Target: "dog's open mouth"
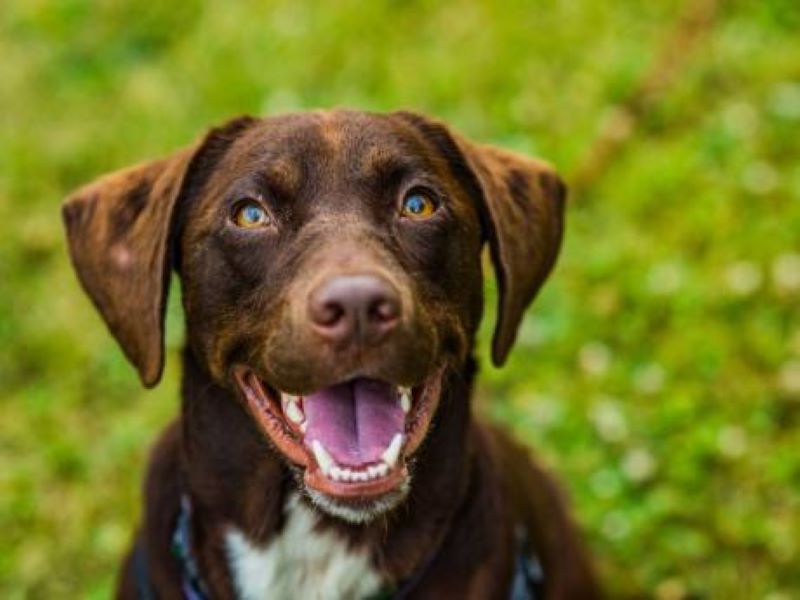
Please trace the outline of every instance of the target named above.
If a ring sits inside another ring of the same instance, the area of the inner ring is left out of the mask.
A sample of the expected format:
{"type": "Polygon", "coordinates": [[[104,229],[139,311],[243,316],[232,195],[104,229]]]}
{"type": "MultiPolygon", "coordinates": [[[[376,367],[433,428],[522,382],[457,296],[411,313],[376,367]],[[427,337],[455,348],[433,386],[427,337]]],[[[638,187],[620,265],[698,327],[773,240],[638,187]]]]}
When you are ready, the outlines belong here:
{"type": "Polygon", "coordinates": [[[303,396],[290,395],[275,389],[246,367],[237,367],[234,371],[236,381],[245,395],[250,412],[280,451],[294,464],[305,468],[304,480],[307,487],[337,499],[357,501],[372,499],[391,492],[402,486],[408,478],[407,460],[419,447],[425,436],[439,400],[442,372],[438,372],[416,387],[403,387],[375,379],[357,378],[321,389],[303,396]]]}

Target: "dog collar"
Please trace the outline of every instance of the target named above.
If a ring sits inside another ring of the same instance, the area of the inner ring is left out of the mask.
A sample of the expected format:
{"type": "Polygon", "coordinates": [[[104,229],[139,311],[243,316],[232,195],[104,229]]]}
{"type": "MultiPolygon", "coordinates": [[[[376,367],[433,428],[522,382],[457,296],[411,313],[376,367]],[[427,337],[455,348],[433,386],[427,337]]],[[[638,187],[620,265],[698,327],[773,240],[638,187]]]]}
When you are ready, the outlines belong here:
{"type": "Polygon", "coordinates": [[[187,495],[182,495],[181,504],[172,541],[171,548],[173,555],[179,563],[181,572],[181,585],[185,600],[208,600],[210,596],[200,576],[199,569],[191,550],[191,503],[187,495]]]}
{"type": "MultiPolygon", "coordinates": [[[[181,588],[185,600],[210,600],[210,596],[200,574],[198,566],[191,549],[191,503],[187,495],[181,497],[180,507],[172,539],[171,550],[179,565],[181,576],[181,588]]],[[[544,573],[538,557],[530,552],[527,536],[523,527],[517,527],[516,531],[517,557],[509,600],[538,600],[544,597],[544,573]]],[[[415,589],[418,584],[428,572],[438,554],[434,554],[416,573],[396,587],[388,586],[363,600],[405,600],[415,589]]],[[[135,577],[139,600],[156,600],[157,597],[153,589],[148,570],[146,552],[140,538],[136,545],[133,556],[135,577]]]]}

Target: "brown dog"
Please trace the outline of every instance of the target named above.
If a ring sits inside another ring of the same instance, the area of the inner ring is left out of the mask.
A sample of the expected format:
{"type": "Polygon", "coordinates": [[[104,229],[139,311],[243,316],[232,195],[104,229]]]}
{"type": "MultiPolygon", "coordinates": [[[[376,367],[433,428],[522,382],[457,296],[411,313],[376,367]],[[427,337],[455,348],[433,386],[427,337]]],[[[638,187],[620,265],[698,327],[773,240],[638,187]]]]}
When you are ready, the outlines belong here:
{"type": "Polygon", "coordinates": [[[120,577],[120,598],[592,598],[598,595],[594,578],[553,482],[501,433],[472,419],[470,397],[475,365],[471,352],[483,307],[480,249],[488,241],[501,295],[491,358],[502,365],[512,345],[520,319],[550,271],[560,248],[565,187],[553,170],[541,162],[466,141],[440,123],[408,112],[385,115],[335,111],[232,121],[172,156],[111,174],[72,194],[63,210],[72,259],[83,285],[147,387],[157,384],[162,371],[165,304],[172,268],[181,276],[186,324],[182,415],[163,435],[154,452],[147,479],[145,520],[120,577]]]}

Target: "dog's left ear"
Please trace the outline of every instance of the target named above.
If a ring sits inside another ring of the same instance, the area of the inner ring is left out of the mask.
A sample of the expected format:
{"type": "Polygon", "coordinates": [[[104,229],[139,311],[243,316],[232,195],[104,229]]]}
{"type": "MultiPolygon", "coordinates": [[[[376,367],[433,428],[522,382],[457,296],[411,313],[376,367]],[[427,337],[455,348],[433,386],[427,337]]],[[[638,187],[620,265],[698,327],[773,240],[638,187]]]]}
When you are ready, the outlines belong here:
{"type": "Polygon", "coordinates": [[[163,367],[163,318],[170,273],[168,259],[168,241],[173,210],[194,151],[193,147],[179,151],[168,158],[145,163],[107,175],[76,191],[67,198],[62,209],[70,254],[81,283],[129,359],[136,367],[144,384],[150,387],[158,381],[163,367]]]}
{"type": "Polygon", "coordinates": [[[210,131],[202,141],[162,159],[150,161],[106,175],[72,193],[65,201],[62,209],[71,259],[83,286],[131,363],[136,367],[145,386],[152,387],[160,379],[164,361],[164,316],[173,257],[171,249],[176,207],[182,195],[190,195],[199,184],[200,175],[208,172],[232,141],[254,121],[247,117],[242,117],[210,131]]]}
{"type": "Polygon", "coordinates": [[[432,141],[447,160],[454,175],[478,201],[498,284],[499,306],[492,346],[492,360],[498,367],[504,363],[513,344],[524,313],[551,271],[560,250],[563,230],[563,216],[567,192],[565,184],[552,167],[544,162],[491,146],[476,144],[465,139],[440,122],[412,113],[397,113],[400,117],[413,124],[428,140],[432,141]]]}

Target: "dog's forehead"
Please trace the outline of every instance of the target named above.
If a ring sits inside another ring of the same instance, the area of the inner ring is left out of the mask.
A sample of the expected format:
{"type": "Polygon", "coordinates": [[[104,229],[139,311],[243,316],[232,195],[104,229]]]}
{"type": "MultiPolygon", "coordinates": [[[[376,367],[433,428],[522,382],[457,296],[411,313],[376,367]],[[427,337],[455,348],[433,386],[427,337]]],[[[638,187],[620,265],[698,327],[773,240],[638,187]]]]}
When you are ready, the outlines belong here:
{"type": "Polygon", "coordinates": [[[349,111],[321,111],[312,113],[292,114],[263,119],[243,135],[233,146],[226,160],[226,167],[238,171],[261,171],[292,181],[318,174],[336,174],[340,176],[364,177],[400,169],[434,169],[438,159],[428,144],[405,123],[389,115],[349,111]]]}

